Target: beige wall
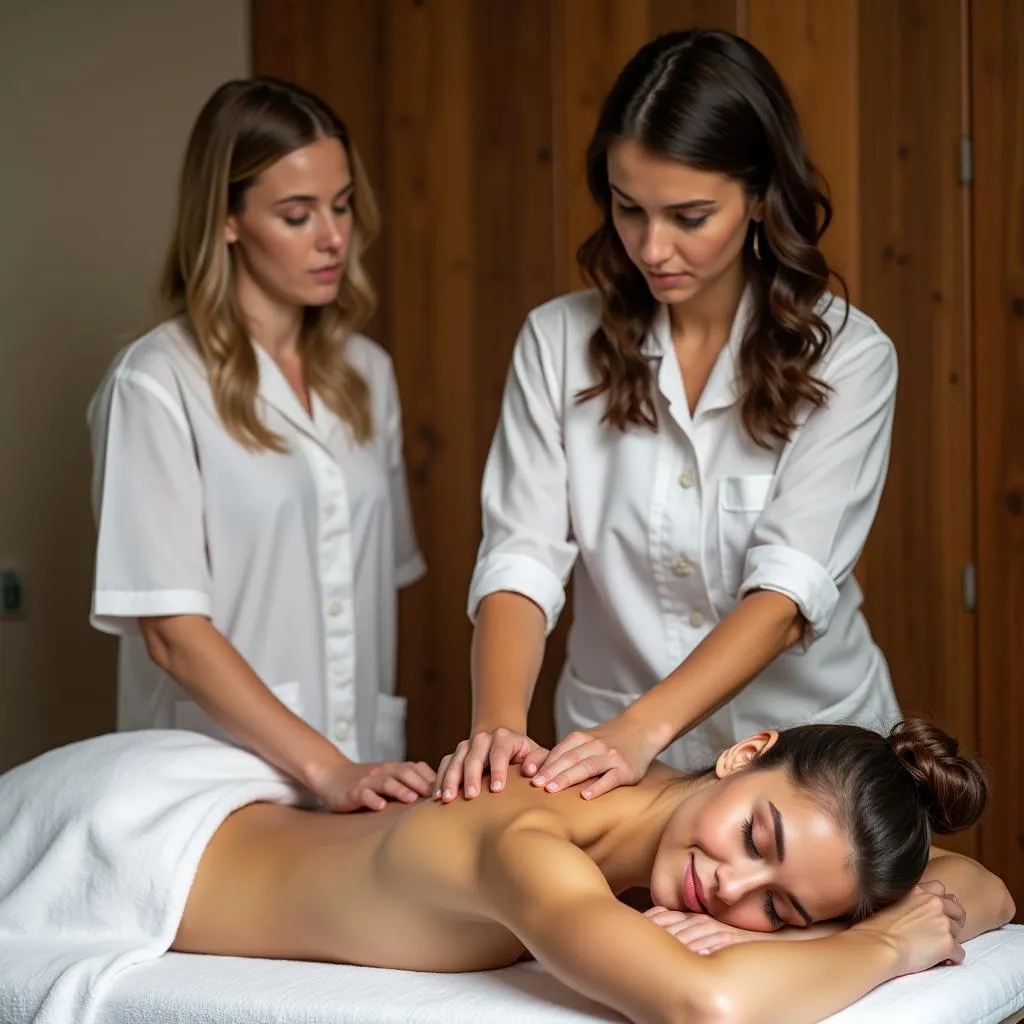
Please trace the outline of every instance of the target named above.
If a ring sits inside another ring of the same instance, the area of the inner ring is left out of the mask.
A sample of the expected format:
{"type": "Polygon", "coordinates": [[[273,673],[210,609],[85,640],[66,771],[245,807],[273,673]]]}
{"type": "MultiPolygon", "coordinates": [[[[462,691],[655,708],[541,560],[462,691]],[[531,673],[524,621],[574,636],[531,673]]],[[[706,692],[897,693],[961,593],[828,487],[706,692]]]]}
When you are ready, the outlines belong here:
{"type": "Polygon", "coordinates": [[[90,630],[87,620],[92,569],[93,527],[88,501],[89,459],[84,414],[88,398],[116,349],[152,320],[154,284],[170,222],[177,166],[191,122],[208,93],[219,81],[248,73],[248,0],[1,0],[0,5],[0,373],[0,566],[16,565],[25,572],[28,615],[21,621],[0,621],[0,770],[54,745],[111,728],[113,720],[116,642],[90,630]]]}

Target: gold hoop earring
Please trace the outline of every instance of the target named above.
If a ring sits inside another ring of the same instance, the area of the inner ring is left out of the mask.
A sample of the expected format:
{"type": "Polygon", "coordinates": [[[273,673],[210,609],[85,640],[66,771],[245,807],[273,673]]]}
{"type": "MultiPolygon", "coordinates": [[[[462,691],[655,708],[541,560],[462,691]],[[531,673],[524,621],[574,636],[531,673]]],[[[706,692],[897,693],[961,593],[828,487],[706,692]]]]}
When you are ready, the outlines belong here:
{"type": "Polygon", "coordinates": [[[761,256],[759,246],[759,231],[758,226],[755,222],[755,228],[754,230],[752,247],[754,256],[756,260],[760,261],[762,257],[761,256]]]}

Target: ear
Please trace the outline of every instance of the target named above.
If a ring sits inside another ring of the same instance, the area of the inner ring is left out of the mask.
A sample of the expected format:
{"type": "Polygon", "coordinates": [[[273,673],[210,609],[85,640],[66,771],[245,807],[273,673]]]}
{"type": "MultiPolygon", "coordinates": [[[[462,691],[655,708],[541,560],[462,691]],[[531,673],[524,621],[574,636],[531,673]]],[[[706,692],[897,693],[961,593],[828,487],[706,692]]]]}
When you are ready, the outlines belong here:
{"type": "Polygon", "coordinates": [[[715,767],[716,777],[724,778],[747,767],[775,745],[779,737],[779,733],[775,730],[767,730],[758,733],[726,749],[720,756],[715,767]]]}
{"type": "Polygon", "coordinates": [[[763,199],[759,197],[755,197],[751,203],[749,213],[750,219],[758,223],[762,222],[764,218],[764,203],[763,199]]]}
{"type": "Polygon", "coordinates": [[[237,219],[233,214],[226,218],[225,225],[225,240],[228,245],[235,244],[238,240],[238,230],[237,219]]]}

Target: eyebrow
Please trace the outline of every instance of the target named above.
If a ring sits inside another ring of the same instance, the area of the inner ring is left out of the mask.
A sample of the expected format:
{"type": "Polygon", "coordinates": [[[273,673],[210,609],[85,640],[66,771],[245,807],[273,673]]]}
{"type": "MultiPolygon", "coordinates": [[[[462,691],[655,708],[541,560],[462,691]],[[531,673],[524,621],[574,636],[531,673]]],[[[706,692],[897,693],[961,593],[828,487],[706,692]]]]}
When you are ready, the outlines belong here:
{"type": "MultiPolygon", "coordinates": [[[[709,198],[702,198],[687,201],[675,204],[671,204],[665,209],[674,210],[689,210],[713,205],[715,201],[709,198]]],[[[637,202],[626,193],[613,184],[609,183],[610,189],[614,192],[622,199],[634,204],[637,202]]]]}
{"type": "MultiPolygon", "coordinates": [[[[300,202],[307,203],[314,203],[318,201],[318,197],[312,195],[294,194],[275,201],[274,205],[282,205],[288,203],[300,202]]],[[[334,197],[334,201],[354,191],[354,182],[351,181],[337,192],[334,197]]]]}
{"type": "MultiPolygon", "coordinates": [[[[783,822],[781,814],[775,804],[769,800],[768,804],[774,824],[774,839],[779,862],[783,862],[785,858],[785,843],[783,822]]],[[[814,920],[797,898],[790,893],[787,893],[788,898],[793,907],[804,920],[808,927],[812,924],[814,920]]]]}

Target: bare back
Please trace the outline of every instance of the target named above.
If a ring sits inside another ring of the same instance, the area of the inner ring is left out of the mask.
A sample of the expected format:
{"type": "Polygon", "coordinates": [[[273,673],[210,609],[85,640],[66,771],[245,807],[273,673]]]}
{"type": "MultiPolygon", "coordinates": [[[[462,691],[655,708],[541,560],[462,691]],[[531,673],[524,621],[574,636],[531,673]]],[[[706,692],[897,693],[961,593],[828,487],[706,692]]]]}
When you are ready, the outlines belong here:
{"type": "Polygon", "coordinates": [[[524,955],[524,945],[507,929],[494,921],[487,888],[481,877],[481,848],[486,839],[526,814],[573,819],[584,839],[598,841],[605,821],[618,819],[633,791],[619,790],[595,803],[580,800],[577,791],[547,795],[516,774],[503,792],[449,805],[425,802],[409,807],[395,804],[380,812],[332,815],[267,804],[253,804],[234,813],[219,829],[202,857],[173,948],[179,951],[351,963],[425,971],[470,971],[509,965],[524,955]]]}

